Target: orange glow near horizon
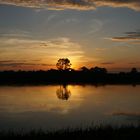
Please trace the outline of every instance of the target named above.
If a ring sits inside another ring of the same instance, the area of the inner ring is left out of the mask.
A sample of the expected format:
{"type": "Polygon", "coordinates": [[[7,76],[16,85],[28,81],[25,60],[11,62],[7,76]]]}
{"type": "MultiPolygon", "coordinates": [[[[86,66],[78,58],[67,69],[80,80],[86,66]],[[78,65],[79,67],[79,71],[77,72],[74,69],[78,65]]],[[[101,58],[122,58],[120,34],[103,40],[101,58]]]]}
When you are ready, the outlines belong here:
{"type": "MultiPolygon", "coordinates": [[[[112,71],[112,72],[115,71],[113,72],[129,71],[134,67],[136,67],[139,71],[139,66],[137,65],[131,66],[131,68],[129,64],[125,64],[125,66],[123,63],[121,64],[108,65],[104,65],[99,63],[86,63],[85,66],[83,62],[83,64],[81,64],[77,62],[79,61],[73,58],[71,62],[72,65],[71,66],[72,69],[76,70],[80,70],[80,68],[84,66],[88,68],[89,69],[93,67],[102,67],[106,68],[109,72],[112,71]]],[[[55,62],[54,64],[50,66],[37,64],[33,65],[30,66],[30,65],[11,67],[7,67],[7,66],[1,68],[0,66],[0,71],[10,70],[19,71],[17,70],[30,71],[30,70],[33,71],[44,70],[44,71],[52,69],[57,69],[56,65],[57,61],[56,60],[56,64],[55,62]]]]}

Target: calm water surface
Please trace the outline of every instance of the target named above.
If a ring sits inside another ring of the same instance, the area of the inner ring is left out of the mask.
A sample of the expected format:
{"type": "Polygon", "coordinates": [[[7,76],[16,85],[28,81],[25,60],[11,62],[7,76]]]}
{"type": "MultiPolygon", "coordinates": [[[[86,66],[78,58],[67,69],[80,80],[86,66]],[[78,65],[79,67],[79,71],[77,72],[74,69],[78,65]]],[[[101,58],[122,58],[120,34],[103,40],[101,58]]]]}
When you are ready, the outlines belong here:
{"type": "Polygon", "coordinates": [[[134,87],[129,85],[127,86],[112,85],[104,86],[97,86],[99,87],[93,86],[65,85],[57,85],[53,86],[10,86],[1,86],[0,89],[0,130],[7,130],[12,129],[16,130],[21,129],[27,130],[34,129],[49,129],[47,130],[58,129],[68,127],[86,126],[92,124],[90,123],[98,124],[125,125],[132,124],[136,125],[140,123],[140,86],[136,86],[134,87]]]}

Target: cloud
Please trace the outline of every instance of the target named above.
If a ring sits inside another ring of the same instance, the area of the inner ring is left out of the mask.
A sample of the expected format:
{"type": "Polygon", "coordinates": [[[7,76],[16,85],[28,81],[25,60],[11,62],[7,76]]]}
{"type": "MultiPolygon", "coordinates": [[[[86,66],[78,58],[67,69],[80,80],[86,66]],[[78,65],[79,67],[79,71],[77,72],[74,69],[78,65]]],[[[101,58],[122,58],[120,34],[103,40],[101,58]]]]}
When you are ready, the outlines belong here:
{"type": "Polygon", "coordinates": [[[78,43],[73,41],[70,39],[65,37],[61,37],[53,39],[43,40],[27,39],[15,38],[11,38],[3,37],[5,38],[0,38],[0,43],[2,47],[1,47],[0,51],[2,52],[7,51],[9,52],[13,50],[22,51],[32,51],[32,54],[35,50],[39,55],[39,53],[43,53],[44,56],[44,53],[48,54],[50,56],[56,56],[56,52],[57,54],[57,56],[76,56],[81,57],[85,54],[84,53],[81,49],[81,47],[78,43]]]}
{"type": "Polygon", "coordinates": [[[140,9],[140,1],[138,0],[90,0],[93,1],[96,5],[98,7],[107,6],[116,8],[119,7],[125,7],[135,10],[139,11],[140,9]]]}
{"type": "Polygon", "coordinates": [[[128,41],[139,41],[140,39],[140,38],[136,38],[127,36],[125,37],[114,37],[110,39],[113,41],[125,42],[128,41]]]}
{"type": "Polygon", "coordinates": [[[57,48],[64,49],[73,48],[73,47],[75,44],[77,48],[81,48],[79,47],[81,46],[73,42],[68,38],[63,37],[59,37],[61,38],[51,39],[46,41],[42,41],[42,44],[41,42],[40,46],[50,48],[56,48],[59,49],[57,48]]]}
{"type": "Polygon", "coordinates": [[[112,65],[116,63],[113,62],[104,62],[100,64],[104,65],[112,65]]]}
{"type": "Polygon", "coordinates": [[[0,42],[1,46],[5,46],[6,47],[10,46],[11,47],[22,48],[29,49],[36,48],[57,49],[64,49],[62,50],[69,49],[74,49],[74,48],[78,49],[79,48],[80,50],[81,46],[77,43],[72,41],[68,38],[64,37],[62,37],[51,39],[43,40],[39,40],[28,38],[19,38],[21,37],[15,38],[17,37],[11,35],[11,37],[8,36],[0,37],[0,42]]]}
{"type": "Polygon", "coordinates": [[[95,9],[95,7],[94,7],[92,2],[85,0],[0,0],[0,3],[3,4],[8,4],[12,5],[21,6],[35,8],[46,8],[52,10],[57,10],[70,9],[85,10],[95,9]]]}
{"type": "Polygon", "coordinates": [[[135,10],[139,11],[140,9],[140,1],[138,0],[0,0],[0,4],[8,4],[12,5],[28,7],[35,8],[46,8],[52,10],[59,10],[68,9],[85,10],[93,10],[99,7],[107,6],[110,7],[126,7],[135,10]]]}
{"type": "Polygon", "coordinates": [[[1,62],[0,60],[0,64],[6,63],[10,63],[14,61],[10,60],[2,60],[1,62]]]}
{"type": "Polygon", "coordinates": [[[73,66],[81,60],[84,60],[85,56],[85,54],[83,50],[82,49],[81,45],[74,41],[69,38],[64,37],[54,38],[55,39],[37,40],[28,38],[17,38],[1,37],[0,40],[1,47],[0,48],[1,55],[0,56],[0,69],[6,69],[8,66],[8,69],[18,69],[22,67],[23,68],[28,69],[32,68],[36,69],[43,68],[43,69],[50,68],[55,68],[55,64],[58,59],[62,57],[68,57],[73,65],[73,66]]]}
{"type": "MultiPolygon", "coordinates": [[[[34,63],[26,61],[26,60],[19,61],[15,60],[4,60],[0,61],[0,67],[19,67],[32,66],[49,66],[47,67],[51,66],[55,66],[51,64],[37,63],[36,62],[36,60],[34,60],[34,63]]],[[[38,63],[38,59],[37,61],[38,63]]]]}
{"type": "Polygon", "coordinates": [[[140,64],[140,61],[136,61],[138,62],[130,62],[127,64],[133,65],[140,64]]]}
{"type": "Polygon", "coordinates": [[[132,43],[136,43],[137,45],[137,40],[139,45],[140,39],[140,30],[138,30],[134,32],[127,32],[126,31],[125,36],[122,36],[110,38],[109,39],[113,41],[125,42],[130,41],[135,41],[132,43]]]}
{"type": "Polygon", "coordinates": [[[18,38],[16,37],[20,38],[19,37],[23,38],[27,38],[31,37],[31,35],[29,31],[27,31],[16,29],[12,30],[8,30],[8,32],[4,32],[6,31],[3,29],[1,29],[0,33],[0,37],[13,37],[18,38]]]}
{"type": "Polygon", "coordinates": [[[107,48],[102,48],[100,47],[99,49],[99,47],[95,49],[97,52],[102,52],[107,50],[107,48]]]}

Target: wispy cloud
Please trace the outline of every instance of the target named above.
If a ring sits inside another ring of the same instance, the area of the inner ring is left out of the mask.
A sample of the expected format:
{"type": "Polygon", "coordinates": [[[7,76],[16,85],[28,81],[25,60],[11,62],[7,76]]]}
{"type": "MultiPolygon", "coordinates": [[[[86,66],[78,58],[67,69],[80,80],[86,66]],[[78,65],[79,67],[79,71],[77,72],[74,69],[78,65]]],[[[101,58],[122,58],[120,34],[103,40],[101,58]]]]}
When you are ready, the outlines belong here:
{"type": "Polygon", "coordinates": [[[120,36],[111,38],[108,38],[113,41],[125,42],[128,41],[134,41],[136,44],[137,42],[136,41],[139,41],[140,43],[140,30],[138,30],[134,32],[126,32],[124,36],[120,36]]]}
{"type": "Polygon", "coordinates": [[[32,62],[28,62],[27,60],[3,60],[1,61],[0,62],[0,67],[18,67],[33,66],[48,66],[46,67],[55,66],[52,64],[41,63],[37,60],[32,60],[34,61],[29,60],[32,62]]]}
{"type": "Polygon", "coordinates": [[[17,38],[1,37],[0,39],[0,43],[2,47],[0,49],[1,54],[0,57],[0,69],[2,69],[4,67],[12,67],[10,68],[17,67],[35,67],[35,69],[40,66],[41,67],[49,68],[52,67],[53,69],[57,60],[58,59],[62,57],[67,57],[73,62],[71,63],[75,63],[84,58],[85,58],[85,54],[83,50],[82,49],[81,45],[74,41],[69,38],[63,37],[51,39],[41,40],[30,39],[24,38],[17,38]],[[34,61],[34,60],[38,60],[39,61],[34,61]]]}
{"type": "Polygon", "coordinates": [[[105,65],[112,65],[116,63],[114,62],[103,62],[100,64],[105,65]]]}
{"type": "Polygon", "coordinates": [[[110,38],[104,38],[110,40],[114,42],[125,43],[128,45],[126,46],[127,45],[123,46],[117,46],[117,48],[119,48],[123,49],[121,48],[128,49],[131,47],[135,46],[139,47],[140,43],[140,30],[136,30],[138,31],[126,32],[125,32],[123,36],[118,36],[110,38]]]}
{"type": "Polygon", "coordinates": [[[85,0],[0,0],[0,3],[3,4],[8,4],[12,5],[21,6],[35,8],[46,8],[52,10],[58,10],[69,9],[73,9],[84,10],[95,9],[95,7],[94,7],[92,2],[85,0]]]}
{"type": "Polygon", "coordinates": [[[137,62],[130,62],[127,64],[133,65],[140,64],[140,61],[135,61],[137,62]]]}
{"type": "Polygon", "coordinates": [[[97,52],[102,52],[107,50],[107,48],[103,48],[99,47],[95,49],[97,52]]]}
{"type": "Polygon", "coordinates": [[[74,45],[76,45],[76,48],[80,48],[80,45],[77,44],[77,45],[68,38],[63,37],[59,37],[61,38],[51,39],[46,41],[42,41],[40,45],[40,46],[50,48],[57,48],[58,49],[59,48],[64,49],[73,48],[74,45]]]}
{"type": "Polygon", "coordinates": [[[17,67],[22,66],[20,67],[31,66],[48,66],[46,67],[50,66],[48,67],[53,66],[55,65],[49,64],[41,64],[27,63],[20,63],[16,62],[14,63],[3,63],[1,64],[0,62],[0,66],[13,67],[17,67]]]}
{"type": "Polygon", "coordinates": [[[140,8],[140,1],[138,0],[90,0],[95,3],[97,7],[103,6],[116,7],[114,8],[121,7],[126,7],[134,10],[138,10],[139,12],[140,8]]]}
{"type": "Polygon", "coordinates": [[[37,8],[45,8],[53,10],[73,9],[80,10],[91,10],[95,9],[99,7],[107,6],[112,7],[126,7],[135,10],[140,10],[140,1],[138,0],[0,0],[0,4],[8,4],[12,5],[28,7],[37,8]]]}
{"type": "Polygon", "coordinates": [[[0,37],[0,42],[1,46],[6,46],[21,48],[19,47],[29,49],[30,47],[30,49],[34,48],[38,48],[55,49],[72,49],[76,48],[77,49],[82,47],[77,43],[72,41],[68,38],[64,37],[54,38],[55,39],[39,40],[27,38],[25,38],[15,37],[19,35],[11,35],[11,37],[8,36],[0,37]]]}
{"type": "Polygon", "coordinates": [[[11,38],[10,37],[15,38],[19,37],[17,38],[27,38],[31,37],[31,36],[30,32],[22,30],[14,29],[16,30],[8,30],[6,33],[5,31],[1,29],[0,33],[0,37],[7,37],[11,38]]]}

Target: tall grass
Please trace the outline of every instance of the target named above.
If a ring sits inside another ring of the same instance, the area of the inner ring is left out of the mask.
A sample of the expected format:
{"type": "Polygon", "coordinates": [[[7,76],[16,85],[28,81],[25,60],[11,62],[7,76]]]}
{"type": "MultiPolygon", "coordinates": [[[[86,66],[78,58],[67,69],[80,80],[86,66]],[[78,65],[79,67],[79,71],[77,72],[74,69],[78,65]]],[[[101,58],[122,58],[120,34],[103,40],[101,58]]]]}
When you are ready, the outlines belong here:
{"type": "Polygon", "coordinates": [[[57,139],[79,139],[77,140],[84,139],[91,139],[96,140],[103,139],[117,140],[121,139],[126,140],[130,139],[135,140],[139,140],[140,138],[140,126],[124,126],[113,128],[115,127],[109,126],[104,126],[100,125],[102,126],[95,126],[84,128],[86,129],[80,128],[71,128],[63,129],[55,131],[52,132],[52,131],[37,130],[33,130],[27,133],[22,132],[24,131],[14,132],[11,131],[7,132],[1,131],[0,134],[0,140],[4,140],[7,139],[12,140],[10,139],[19,140],[28,140],[26,139],[32,140],[57,139]]]}

